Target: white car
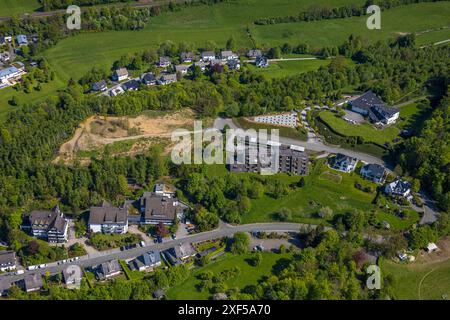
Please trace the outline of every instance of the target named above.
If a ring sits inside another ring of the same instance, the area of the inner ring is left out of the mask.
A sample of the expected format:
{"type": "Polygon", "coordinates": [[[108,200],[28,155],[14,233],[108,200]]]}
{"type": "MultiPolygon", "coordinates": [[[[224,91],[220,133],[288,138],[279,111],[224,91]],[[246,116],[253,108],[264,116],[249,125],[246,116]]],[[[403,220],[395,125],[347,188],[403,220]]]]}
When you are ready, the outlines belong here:
{"type": "Polygon", "coordinates": [[[47,267],[47,264],[43,264],[39,265],[39,268],[43,268],[47,267]]]}
{"type": "Polygon", "coordinates": [[[28,265],[27,270],[35,270],[39,267],[38,266],[32,265],[33,266],[29,266],[28,265]]]}
{"type": "Polygon", "coordinates": [[[145,242],[143,241],[140,242],[141,247],[145,247],[145,242]]]}
{"type": "Polygon", "coordinates": [[[17,270],[15,273],[15,275],[19,275],[24,274],[24,270],[17,270]]]}

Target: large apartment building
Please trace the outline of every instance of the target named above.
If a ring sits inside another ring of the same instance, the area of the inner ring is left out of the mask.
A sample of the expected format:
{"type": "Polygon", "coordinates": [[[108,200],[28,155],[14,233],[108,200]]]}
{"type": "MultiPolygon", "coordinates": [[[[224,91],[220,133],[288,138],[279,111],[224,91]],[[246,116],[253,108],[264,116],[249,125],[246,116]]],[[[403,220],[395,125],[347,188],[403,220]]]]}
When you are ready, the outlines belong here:
{"type": "MultiPolygon", "coordinates": [[[[292,145],[282,145],[280,144],[275,147],[278,147],[278,173],[289,173],[297,175],[308,175],[308,167],[309,159],[308,154],[304,152],[304,148],[292,145]]],[[[259,144],[257,148],[267,148],[267,157],[259,157],[258,154],[251,154],[248,142],[245,148],[245,153],[244,158],[235,155],[235,163],[229,165],[229,170],[233,172],[251,172],[260,173],[265,168],[269,168],[272,163],[271,146],[259,144]]]]}
{"type": "Polygon", "coordinates": [[[109,202],[104,201],[100,206],[90,208],[90,215],[88,224],[90,232],[95,233],[99,232],[111,234],[125,234],[128,230],[128,208],[119,208],[112,206],[109,202]]]}
{"type": "Polygon", "coordinates": [[[29,225],[31,232],[31,234],[35,237],[46,240],[52,243],[62,243],[67,241],[68,233],[68,222],[65,218],[63,214],[57,205],[51,210],[35,210],[31,212],[28,218],[29,220],[29,225]]]}

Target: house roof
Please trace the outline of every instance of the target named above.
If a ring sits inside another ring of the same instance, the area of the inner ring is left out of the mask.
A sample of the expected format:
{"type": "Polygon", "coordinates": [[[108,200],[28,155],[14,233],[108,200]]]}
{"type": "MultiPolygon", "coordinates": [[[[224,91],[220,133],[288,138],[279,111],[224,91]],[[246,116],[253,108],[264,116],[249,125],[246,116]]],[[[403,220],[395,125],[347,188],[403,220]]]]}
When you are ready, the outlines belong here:
{"type": "Polygon", "coordinates": [[[107,86],[107,82],[105,80],[101,80],[99,81],[95,83],[94,82],[94,86],[96,86],[100,88],[103,88],[107,86]]]}
{"type": "Polygon", "coordinates": [[[262,55],[262,54],[261,50],[257,49],[251,49],[253,50],[249,50],[247,54],[248,57],[258,57],[262,55]]]}
{"type": "Polygon", "coordinates": [[[374,106],[369,109],[369,116],[370,120],[376,123],[390,118],[400,111],[399,110],[395,108],[391,108],[384,106],[376,105],[378,106],[374,106]]]}
{"type": "Polygon", "coordinates": [[[67,220],[65,219],[63,215],[60,211],[58,206],[56,206],[51,210],[35,210],[31,212],[29,218],[31,225],[40,225],[47,226],[48,229],[56,229],[57,231],[64,232],[67,224],[67,220]]]}
{"type": "Polygon", "coordinates": [[[16,261],[15,252],[11,250],[9,251],[0,251],[0,266],[13,265],[15,265],[16,261]]]}
{"type": "Polygon", "coordinates": [[[128,76],[128,72],[126,68],[122,68],[115,70],[115,74],[119,77],[126,76],[128,76]]]}
{"type": "Polygon", "coordinates": [[[140,83],[136,80],[132,79],[122,84],[122,88],[126,91],[131,90],[137,90],[139,87],[140,83]]]}
{"type": "Polygon", "coordinates": [[[187,59],[191,60],[195,59],[195,54],[192,52],[182,52],[180,55],[181,59],[184,60],[189,60],[187,59]]]}
{"type": "Polygon", "coordinates": [[[72,277],[74,276],[77,278],[73,278],[73,280],[78,280],[82,278],[82,272],[81,274],[77,274],[77,273],[73,268],[70,272],[67,267],[65,270],[64,268],[62,272],[64,281],[66,284],[68,280],[72,275],[72,277]],[[78,277],[76,277],[77,275],[78,277]]]}
{"type": "Polygon", "coordinates": [[[409,182],[401,180],[402,179],[397,179],[389,184],[393,192],[394,193],[399,194],[403,194],[409,190],[410,190],[411,186],[411,185],[409,182]]]}
{"type": "Polygon", "coordinates": [[[384,167],[378,164],[368,164],[363,167],[363,170],[369,173],[370,175],[371,176],[375,178],[381,178],[383,177],[386,170],[384,167]]]}
{"type": "Polygon", "coordinates": [[[150,192],[146,192],[141,199],[141,205],[145,205],[144,214],[144,218],[147,220],[174,220],[176,215],[177,209],[176,203],[177,205],[178,200],[174,198],[165,197],[161,195],[150,192]]]}
{"type": "Polygon", "coordinates": [[[161,259],[160,256],[160,252],[155,250],[156,251],[151,251],[144,254],[134,259],[130,264],[130,265],[135,268],[132,268],[138,270],[139,268],[144,266],[148,267],[153,266],[159,263],[160,263],[161,259]]]}
{"type": "Polygon", "coordinates": [[[0,70],[0,78],[3,78],[8,76],[12,74],[18,73],[20,71],[15,67],[10,67],[0,70]]]}
{"type": "Polygon", "coordinates": [[[351,100],[351,105],[360,109],[369,111],[371,107],[376,106],[384,106],[384,102],[375,95],[372,91],[368,91],[356,99],[352,101],[351,100]]]}
{"type": "Polygon", "coordinates": [[[0,279],[0,293],[1,293],[10,289],[11,287],[11,282],[7,279],[3,277],[1,278],[0,279]]]}
{"type": "Polygon", "coordinates": [[[203,51],[201,54],[202,57],[210,56],[214,56],[215,58],[215,52],[213,51],[203,51]]]}
{"type": "Polygon", "coordinates": [[[221,56],[224,57],[228,57],[236,55],[232,52],[234,51],[221,51],[221,56]]]}
{"type": "Polygon", "coordinates": [[[103,202],[100,207],[91,207],[90,210],[89,224],[100,224],[107,223],[126,224],[128,215],[128,210],[125,208],[119,208],[111,206],[108,202],[103,202]]]}
{"type": "Polygon", "coordinates": [[[176,81],[177,79],[177,75],[175,74],[163,74],[160,78],[161,81],[176,81]]]}
{"type": "Polygon", "coordinates": [[[340,164],[345,163],[352,164],[356,162],[357,160],[357,158],[352,157],[339,153],[337,154],[336,154],[334,162],[336,164],[340,164]]]}
{"type": "Polygon", "coordinates": [[[148,73],[146,73],[142,76],[141,80],[144,82],[155,82],[156,80],[156,78],[154,74],[150,72],[148,73]]]}
{"type": "Polygon", "coordinates": [[[190,67],[190,65],[180,64],[182,65],[176,65],[175,68],[176,72],[184,71],[189,69],[190,67]]]}
{"type": "Polygon", "coordinates": [[[165,56],[161,56],[160,58],[159,56],[159,62],[162,63],[170,63],[170,61],[171,61],[169,57],[165,56]]]}
{"type": "Polygon", "coordinates": [[[33,274],[31,275],[26,275],[24,278],[24,283],[26,291],[35,289],[40,288],[43,286],[42,276],[39,274],[33,274]]]}
{"type": "Polygon", "coordinates": [[[116,272],[121,271],[121,267],[118,261],[119,260],[110,260],[112,261],[105,262],[101,264],[100,269],[103,275],[105,276],[116,273],[116,272]]]}

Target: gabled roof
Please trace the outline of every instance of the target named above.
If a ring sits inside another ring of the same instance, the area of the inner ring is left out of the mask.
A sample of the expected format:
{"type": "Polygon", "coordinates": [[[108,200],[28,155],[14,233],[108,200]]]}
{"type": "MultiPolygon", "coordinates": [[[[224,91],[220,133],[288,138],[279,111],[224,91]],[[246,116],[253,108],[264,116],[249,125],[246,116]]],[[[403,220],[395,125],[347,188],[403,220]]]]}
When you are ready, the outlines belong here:
{"type": "Polygon", "coordinates": [[[410,190],[411,186],[411,185],[409,182],[401,180],[402,179],[397,179],[389,184],[390,188],[391,188],[393,193],[398,194],[403,194],[409,190],[410,190]]]}
{"type": "Polygon", "coordinates": [[[128,210],[125,208],[119,208],[111,206],[109,203],[105,202],[99,207],[91,207],[90,210],[89,224],[102,224],[107,223],[126,224],[128,215],[128,210]]]}
{"type": "Polygon", "coordinates": [[[195,54],[192,52],[182,52],[180,55],[181,59],[184,60],[194,60],[195,58],[195,54]]]}
{"type": "Polygon", "coordinates": [[[351,100],[351,105],[360,109],[369,111],[371,107],[376,106],[384,106],[384,102],[380,99],[370,90],[365,93],[356,99],[352,101],[351,100]]]}
{"type": "Polygon", "coordinates": [[[115,70],[115,74],[119,77],[126,76],[128,76],[128,72],[126,68],[122,68],[115,70]]]}
{"type": "Polygon", "coordinates": [[[371,177],[376,178],[381,178],[383,177],[386,170],[384,167],[378,164],[368,164],[363,167],[363,170],[369,173],[371,177]]]}
{"type": "Polygon", "coordinates": [[[101,264],[100,269],[103,275],[105,276],[113,274],[118,272],[122,270],[118,260],[110,260],[112,261],[105,262],[101,264]]]}
{"type": "Polygon", "coordinates": [[[176,215],[177,209],[177,205],[178,199],[166,197],[152,192],[145,192],[141,199],[141,203],[144,207],[144,216],[145,220],[159,220],[163,221],[168,220],[174,220],[176,215]]]}
{"type": "Polygon", "coordinates": [[[334,161],[335,164],[340,164],[344,163],[351,164],[356,162],[357,160],[356,158],[352,157],[339,153],[337,154],[336,155],[334,161]]]}
{"type": "Polygon", "coordinates": [[[214,56],[215,58],[215,52],[213,51],[203,51],[201,54],[202,57],[210,56],[214,56]]]}
{"type": "Polygon", "coordinates": [[[57,231],[64,232],[67,222],[63,215],[60,211],[58,206],[56,206],[51,210],[33,210],[30,214],[29,219],[32,227],[34,225],[47,226],[48,229],[56,229],[57,231]]]}
{"type": "Polygon", "coordinates": [[[43,285],[42,276],[39,274],[34,274],[32,275],[25,275],[24,280],[25,289],[28,291],[29,290],[34,290],[42,287],[43,285]]]}
{"type": "Polygon", "coordinates": [[[15,253],[15,252],[11,250],[9,251],[0,251],[0,266],[15,265],[16,260],[15,253]]]}
{"type": "Polygon", "coordinates": [[[155,76],[153,73],[149,72],[150,73],[146,73],[143,75],[142,76],[141,80],[144,82],[154,82],[156,81],[156,77],[155,76]]]}
{"type": "Polygon", "coordinates": [[[9,290],[11,287],[11,282],[7,279],[3,277],[1,277],[0,280],[0,294],[5,291],[9,290]]]}
{"type": "Polygon", "coordinates": [[[139,84],[141,84],[136,80],[132,79],[122,84],[122,88],[126,91],[131,90],[137,90],[139,88],[139,84]]]}

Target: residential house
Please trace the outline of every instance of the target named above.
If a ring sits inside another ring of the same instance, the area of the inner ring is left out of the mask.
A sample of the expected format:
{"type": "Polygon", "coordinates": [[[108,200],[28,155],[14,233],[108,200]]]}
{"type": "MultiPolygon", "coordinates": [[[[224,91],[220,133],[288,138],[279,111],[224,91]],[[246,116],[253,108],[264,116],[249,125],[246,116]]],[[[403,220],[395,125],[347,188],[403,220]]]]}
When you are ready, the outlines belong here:
{"type": "Polygon", "coordinates": [[[367,179],[379,184],[383,184],[387,176],[387,171],[382,165],[376,164],[367,164],[362,167],[360,171],[360,174],[367,179]]]}
{"type": "Polygon", "coordinates": [[[122,270],[122,269],[118,261],[119,260],[112,260],[101,264],[97,269],[96,274],[98,279],[101,280],[105,280],[116,276],[120,274],[122,270]]]}
{"type": "Polygon", "coordinates": [[[170,66],[171,65],[171,61],[169,57],[165,56],[161,56],[159,59],[158,66],[161,68],[166,68],[170,66]]]}
{"type": "Polygon", "coordinates": [[[255,61],[255,65],[260,68],[267,68],[269,66],[269,62],[267,58],[268,57],[261,56],[259,57],[257,57],[255,61]]]}
{"type": "Polygon", "coordinates": [[[412,195],[411,194],[411,183],[404,181],[401,179],[396,179],[396,180],[392,182],[387,184],[385,187],[385,193],[391,195],[404,197],[408,199],[411,199],[412,195]]]}
{"type": "Polygon", "coordinates": [[[113,206],[109,203],[104,200],[101,206],[95,207],[90,207],[90,214],[88,223],[89,231],[93,233],[97,233],[99,232],[111,234],[125,234],[128,230],[128,208],[118,208],[113,206]]]}
{"type": "Polygon", "coordinates": [[[122,84],[121,86],[124,90],[125,91],[137,91],[139,88],[140,82],[134,79],[132,79],[122,84]]]}
{"type": "Polygon", "coordinates": [[[330,167],[336,170],[346,172],[350,172],[354,171],[358,162],[357,158],[338,153],[336,156],[331,159],[332,162],[330,167]]]}
{"type": "Polygon", "coordinates": [[[113,74],[113,80],[116,81],[122,81],[128,79],[128,72],[126,68],[121,68],[116,70],[115,70],[113,74]]]}
{"type": "Polygon", "coordinates": [[[370,121],[375,124],[380,125],[385,125],[395,123],[399,117],[399,113],[398,109],[394,108],[390,108],[386,106],[384,102],[380,99],[372,91],[368,91],[356,99],[348,102],[352,111],[356,112],[365,116],[368,116],[370,121]]]}
{"type": "Polygon", "coordinates": [[[29,45],[28,44],[28,40],[26,35],[19,35],[16,37],[16,41],[19,46],[29,45]]]}
{"type": "Polygon", "coordinates": [[[142,75],[141,79],[142,83],[149,86],[152,85],[156,85],[156,78],[154,74],[150,72],[142,75]]]}
{"type": "Polygon", "coordinates": [[[194,53],[192,52],[182,52],[180,55],[180,59],[182,63],[190,63],[196,60],[196,57],[194,53]]]}
{"type": "Polygon", "coordinates": [[[6,41],[4,37],[2,36],[0,36],[0,46],[7,44],[6,43],[6,41]]]}
{"type": "Polygon", "coordinates": [[[11,250],[12,251],[0,251],[0,271],[4,272],[11,271],[16,269],[16,259],[15,252],[11,250]]]}
{"type": "Polygon", "coordinates": [[[177,75],[175,74],[162,74],[157,81],[157,83],[161,85],[165,85],[176,82],[177,80],[177,75]]]}
{"type": "Polygon", "coordinates": [[[204,61],[210,61],[216,59],[216,56],[214,51],[203,51],[201,54],[201,60],[204,61]]]}
{"type": "Polygon", "coordinates": [[[163,223],[169,225],[173,224],[176,218],[182,215],[187,206],[180,202],[176,197],[168,196],[163,194],[159,194],[154,192],[145,192],[140,200],[140,204],[141,212],[143,215],[143,220],[142,218],[144,224],[156,224],[163,223]]]}
{"type": "Polygon", "coordinates": [[[304,152],[304,148],[291,145],[290,146],[278,144],[278,153],[272,155],[271,147],[272,143],[269,140],[268,144],[260,144],[252,147],[258,146],[261,156],[258,156],[257,153],[251,155],[251,145],[253,142],[246,141],[246,144],[243,149],[235,155],[234,163],[229,164],[229,170],[233,172],[250,172],[259,173],[269,168],[278,170],[276,172],[290,173],[298,175],[308,175],[309,156],[304,152]],[[266,152],[261,152],[262,148],[266,148],[266,152]],[[261,157],[265,153],[267,157],[261,157]],[[277,160],[277,164],[273,163],[277,160]]]}
{"type": "Polygon", "coordinates": [[[102,80],[93,84],[92,89],[93,91],[102,92],[107,90],[107,82],[104,80],[102,80]]]}
{"type": "Polygon", "coordinates": [[[11,287],[11,283],[10,280],[4,277],[0,277],[0,297],[3,296],[7,295],[11,287]]]}
{"type": "Polygon", "coordinates": [[[175,67],[176,73],[179,73],[183,75],[187,74],[188,71],[190,67],[190,65],[182,64],[180,65],[176,65],[175,67]]]}
{"type": "Polygon", "coordinates": [[[4,41],[7,42],[11,43],[12,41],[12,36],[8,35],[6,36],[4,36],[4,41]]]}
{"type": "Polygon", "coordinates": [[[199,67],[202,72],[205,72],[206,68],[208,64],[204,61],[200,61],[196,62],[192,65],[195,67],[199,67]]]}
{"type": "Polygon", "coordinates": [[[0,53],[0,61],[4,62],[8,62],[10,60],[10,56],[9,52],[5,51],[5,52],[0,53]]]}
{"type": "Polygon", "coordinates": [[[120,86],[119,86],[115,88],[110,90],[109,93],[111,97],[112,97],[125,93],[124,89],[120,86]]]}
{"type": "Polygon", "coordinates": [[[247,52],[247,57],[251,59],[255,59],[262,56],[262,54],[261,50],[257,49],[252,49],[247,52]]]}
{"type": "Polygon", "coordinates": [[[227,64],[230,70],[239,70],[240,68],[240,61],[237,59],[232,59],[227,61],[227,64]]]}
{"type": "Polygon", "coordinates": [[[70,267],[63,269],[62,274],[64,283],[69,286],[76,285],[80,285],[83,274],[81,270],[82,269],[68,268],[70,267]]]}
{"type": "Polygon", "coordinates": [[[234,60],[239,58],[239,56],[235,53],[231,51],[221,51],[221,56],[220,54],[221,59],[225,61],[230,60],[234,60]]]}
{"type": "Polygon", "coordinates": [[[157,267],[161,265],[161,259],[159,251],[150,251],[130,261],[128,264],[131,270],[145,271],[146,270],[157,267]]]}
{"type": "Polygon", "coordinates": [[[18,78],[22,73],[19,69],[13,66],[11,67],[10,67],[3,69],[0,70],[0,82],[6,82],[11,79],[18,78]]]}
{"type": "Polygon", "coordinates": [[[43,284],[42,278],[41,274],[38,273],[34,274],[26,274],[23,280],[23,284],[24,290],[28,293],[36,291],[38,291],[42,288],[43,284]]]}
{"type": "Polygon", "coordinates": [[[62,212],[60,211],[59,206],[55,206],[52,210],[35,210],[31,212],[28,218],[29,222],[29,226],[31,229],[32,236],[42,239],[46,240],[52,243],[62,243],[67,241],[68,233],[68,222],[65,218],[62,212]]]}

